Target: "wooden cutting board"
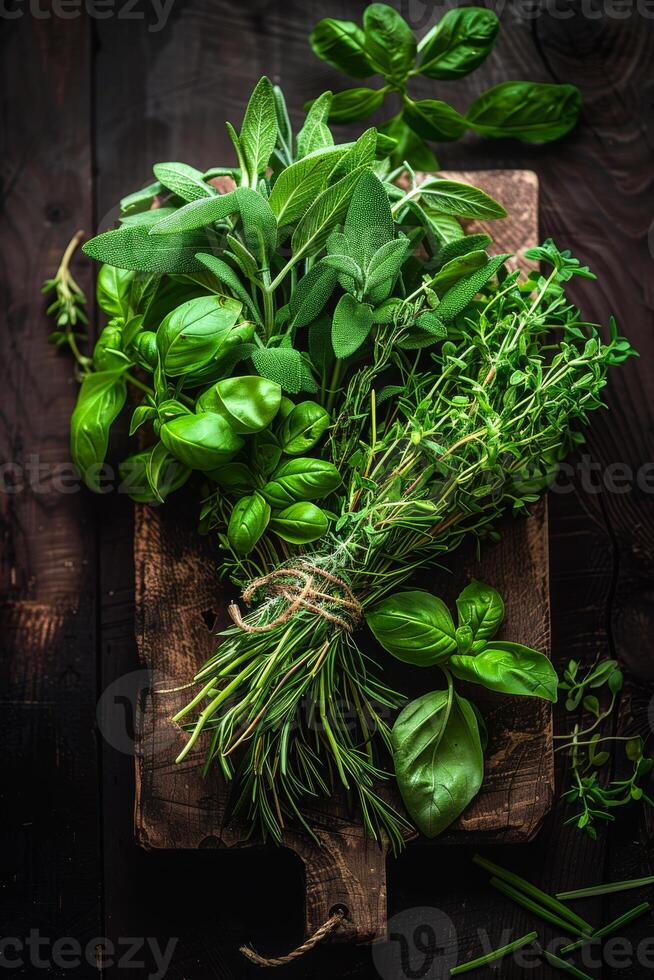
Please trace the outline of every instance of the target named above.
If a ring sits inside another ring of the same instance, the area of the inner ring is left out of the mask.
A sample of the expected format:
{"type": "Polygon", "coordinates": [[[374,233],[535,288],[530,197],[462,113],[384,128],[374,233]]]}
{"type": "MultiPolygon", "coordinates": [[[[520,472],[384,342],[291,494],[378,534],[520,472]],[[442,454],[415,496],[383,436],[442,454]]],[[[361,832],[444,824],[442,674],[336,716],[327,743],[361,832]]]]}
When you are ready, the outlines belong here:
{"type": "MultiPolygon", "coordinates": [[[[143,664],[151,673],[151,684],[140,700],[137,731],[135,831],[138,842],[145,848],[245,847],[244,828],[224,823],[227,788],[217,770],[206,779],[202,777],[203,744],[178,766],[173,763],[186,737],[169,719],[188,700],[189,690],[164,693],[187,683],[216,645],[215,632],[227,624],[227,604],[236,597],[233,587],[218,580],[219,555],[211,541],[196,534],[197,507],[182,493],[160,508],[137,506],[135,528],[135,569],[138,649],[143,664]]],[[[550,704],[539,700],[504,697],[475,687],[474,696],[490,729],[485,780],[481,791],[452,829],[435,844],[523,842],[533,838],[551,805],[554,779],[550,704]]],[[[335,906],[345,906],[349,916],[334,938],[362,942],[386,938],[386,849],[365,839],[357,818],[339,795],[307,811],[323,846],[319,847],[301,832],[287,831],[284,843],[301,857],[306,870],[306,930],[309,935],[325,921],[335,906]]],[[[480,561],[464,546],[449,559],[449,572],[429,571],[416,583],[452,602],[471,575],[498,588],[506,599],[507,617],[501,635],[546,652],[550,650],[547,509],[543,500],[527,519],[504,521],[502,543],[486,547],[480,561]]],[[[526,170],[448,174],[481,187],[505,205],[511,217],[487,227],[494,240],[493,251],[519,253],[538,239],[538,187],[536,175],[526,170]]],[[[384,680],[409,694],[425,691],[425,676],[418,671],[392,676],[400,665],[384,660],[384,680]]]]}

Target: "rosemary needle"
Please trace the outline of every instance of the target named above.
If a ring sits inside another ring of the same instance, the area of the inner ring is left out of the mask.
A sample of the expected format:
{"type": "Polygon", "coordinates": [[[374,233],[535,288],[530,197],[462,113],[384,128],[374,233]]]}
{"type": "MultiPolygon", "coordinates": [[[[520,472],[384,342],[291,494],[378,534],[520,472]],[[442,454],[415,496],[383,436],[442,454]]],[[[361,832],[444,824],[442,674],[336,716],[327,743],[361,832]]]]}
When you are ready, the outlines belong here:
{"type": "Polygon", "coordinates": [[[591,937],[581,939],[562,948],[560,952],[566,955],[591,942],[608,937],[616,932],[623,926],[650,910],[651,906],[648,902],[644,902],[597,930],[591,937]]]}
{"type": "Polygon", "coordinates": [[[480,867],[489,872],[493,876],[506,882],[520,891],[561,918],[571,923],[578,932],[592,934],[594,928],[559,900],[560,896],[555,898],[519,876],[499,866],[480,855],[475,855],[472,860],[480,867]]]}
{"type": "Polygon", "coordinates": [[[468,972],[493,962],[509,954],[514,951],[523,947],[537,938],[538,933],[534,931],[500,948],[478,958],[451,968],[450,973],[453,976],[468,972]]]}
{"type": "Polygon", "coordinates": [[[580,930],[568,920],[564,919],[530,898],[500,879],[494,877],[490,879],[490,884],[515,902],[544,920],[570,933],[578,934],[580,930]]]}
{"type": "Polygon", "coordinates": [[[541,949],[542,955],[547,962],[554,967],[557,968],[573,977],[577,978],[577,980],[593,980],[590,976],[572,964],[547,950],[541,949]]]}
{"type": "Polygon", "coordinates": [[[633,879],[621,881],[569,891],[557,894],[557,898],[562,900],[583,898],[599,896],[629,890],[654,884],[654,875],[637,879],[633,879]]]}

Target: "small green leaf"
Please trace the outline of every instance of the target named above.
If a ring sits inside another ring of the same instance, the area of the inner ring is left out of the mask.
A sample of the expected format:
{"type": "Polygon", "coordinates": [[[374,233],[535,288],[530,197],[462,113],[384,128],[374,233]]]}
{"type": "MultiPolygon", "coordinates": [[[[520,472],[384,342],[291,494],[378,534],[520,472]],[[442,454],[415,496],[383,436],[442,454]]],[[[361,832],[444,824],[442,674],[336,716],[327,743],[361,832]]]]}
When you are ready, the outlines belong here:
{"type": "Polygon", "coordinates": [[[396,594],[382,600],[366,614],[366,621],[381,646],[398,659],[419,666],[431,666],[447,659],[456,649],[455,627],[448,609],[442,601],[426,591],[412,591],[396,594]]]}
{"type": "Polygon", "coordinates": [[[242,303],[224,296],[211,295],[190,300],[170,312],[162,322],[157,332],[157,345],[163,369],[166,374],[174,377],[196,371],[218,357],[241,313],[242,303]]]}
{"type": "Polygon", "coordinates": [[[161,426],[160,439],[172,455],[193,470],[210,471],[222,463],[230,461],[243,446],[243,440],[233,430],[222,416],[211,413],[201,413],[194,415],[179,416],[161,426]]]}
{"type": "Polygon", "coordinates": [[[79,469],[85,482],[89,488],[102,493],[100,482],[101,469],[107,452],[110,428],[125,403],[127,391],[122,369],[95,372],[84,377],[78,395],[76,405],[71,418],[71,454],[73,461],[79,469]]]}
{"type": "Polygon", "coordinates": [[[452,107],[443,101],[428,99],[415,101],[405,98],[403,117],[410,127],[420,136],[426,139],[440,141],[452,141],[457,139],[466,131],[466,119],[452,107]]]}
{"type": "Polygon", "coordinates": [[[491,690],[507,694],[539,697],[552,702],[557,701],[558,680],[557,675],[549,659],[544,655],[518,643],[492,640],[475,655],[469,656],[454,655],[450,659],[448,665],[454,675],[461,680],[479,684],[491,690]]]}
{"type": "Polygon", "coordinates": [[[484,92],[470,107],[465,118],[467,125],[484,135],[497,138],[510,137],[529,142],[546,142],[559,139],[571,130],[577,122],[581,105],[580,94],[576,86],[514,81],[501,83],[484,92]]]}
{"type": "Polygon", "coordinates": [[[96,285],[96,296],[98,304],[103,311],[111,316],[120,316],[126,319],[129,315],[131,286],[134,279],[134,272],[105,264],[99,269],[96,285]]]}
{"type": "Polygon", "coordinates": [[[322,537],[328,529],[328,519],[322,510],[311,502],[300,502],[291,505],[275,514],[270,521],[270,527],[277,535],[287,542],[298,545],[310,543],[322,537]]]}
{"type": "Polygon", "coordinates": [[[503,206],[480,189],[468,184],[446,179],[430,178],[421,185],[421,192],[425,199],[426,206],[439,212],[453,215],[463,218],[477,219],[482,220],[504,218],[507,213],[503,206]]]}
{"type": "Polygon", "coordinates": [[[505,607],[501,595],[493,588],[474,579],[470,583],[461,593],[456,601],[459,626],[467,625],[471,628],[473,636],[473,650],[477,651],[483,647],[489,639],[495,636],[505,617],[505,607]]]}
{"type": "Polygon", "coordinates": [[[228,540],[233,550],[242,555],[248,555],[254,548],[266,529],[270,520],[270,506],[258,492],[251,495],[243,497],[234,505],[230,517],[227,532],[228,540]]]}
{"type": "Polygon", "coordinates": [[[183,163],[175,162],[159,163],[154,166],[154,173],[161,185],[173,192],[177,196],[188,202],[216,196],[218,192],[211,185],[205,182],[202,172],[183,163]]]}
{"type": "Polygon", "coordinates": [[[155,447],[129,456],[120,464],[119,473],[121,481],[120,492],[128,494],[133,501],[140,503],[153,503],[162,501],[186,483],[192,471],[168,454],[161,456],[160,442],[155,447]],[[148,473],[155,482],[154,491],[148,478],[148,473]],[[156,451],[157,457],[154,467],[152,463],[152,457],[156,451]]]}
{"type": "Polygon", "coordinates": [[[448,10],[435,27],[430,30],[420,44],[422,56],[419,66],[420,73],[434,79],[455,79],[465,76],[479,67],[490,53],[499,28],[499,21],[494,11],[476,7],[465,7],[448,10]]]}
{"type": "Polygon", "coordinates": [[[304,327],[318,318],[323,311],[336,285],[338,273],[321,262],[311,268],[307,274],[299,281],[291,297],[289,305],[290,318],[290,327],[295,328],[304,327]]]}
{"type": "Polygon", "coordinates": [[[365,50],[365,33],[355,22],[327,18],[318,22],[310,37],[311,47],[317,56],[352,77],[364,78],[373,74],[376,70],[365,50]]]}
{"type": "Polygon", "coordinates": [[[306,400],[295,406],[285,419],[280,434],[281,444],[284,452],[289,455],[300,455],[306,452],[316,444],[330,425],[330,419],[327,411],[315,402],[306,400]]]}
{"type": "Polygon", "coordinates": [[[449,323],[468,307],[476,295],[497,272],[509,256],[508,254],[503,254],[494,257],[470,276],[462,279],[447,291],[436,308],[436,313],[444,323],[449,323]]]}
{"type": "Polygon", "coordinates": [[[373,3],[365,9],[363,19],[365,38],[365,50],[372,62],[379,68],[386,78],[396,83],[401,83],[406,79],[410,70],[414,67],[417,49],[417,42],[412,30],[402,16],[390,6],[380,3],[373,3]]]}
{"type": "Polygon", "coordinates": [[[365,170],[361,168],[351,172],[323,191],[298,223],[292,238],[292,250],[296,261],[308,252],[316,253],[324,244],[330,232],[344,217],[350,204],[354,189],[365,170]]]}
{"type": "Polygon", "coordinates": [[[263,76],[256,85],[248,103],[239,138],[240,144],[245,158],[248,174],[251,180],[264,173],[277,142],[278,129],[276,107],[272,84],[268,78],[263,76]]]}
{"type": "Polygon", "coordinates": [[[281,171],[275,182],[269,201],[270,206],[276,217],[280,227],[292,224],[299,220],[320,193],[325,189],[328,177],[334,169],[351,151],[339,146],[334,146],[317,150],[281,171]]]}
{"type": "Polygon", "coordinates": [[[392,214],[387,192],[383,184],[375,174],[366,169],[361,175],[352,192],[344,226],[344,234],[351,247],[347,252],[365,266],[369,265],[373,257],[382,246],[393,240],[395,231],[392,214]]]}
{"type": "Polygon", "coordinates": [[[83,247],[85,253],[98,261],[124,269],[147,272],[153,272],[159,275],[170,274],[182,274],[199,271],[202,267],[195,257],[198,251],[206,250],[208,246],[206,235],[201,231],[183,234],[172,234],[159,237],[150,236],[148,226],[134,226],[124,225],[117,229],[105,232],[88,241],[83,247]]]}
{"type": "Polygon", "coordinates": [[[296,394],[301,391],[316,391],[317,387],[309,368],[300,351],[293,348],[263,348],[252,351],[251,358],[258,373],[263,377],[276,382],[286,391],[292,394],[296,394]]]}
{"type": "Polygon", "coordinates": [[[270,480],[263,488],[261,492],[273,507],[277,509],[284,508],[292,503],[326,497],[340,485],[341,477],[334,464],[326,460],[311,458],[298,458],[287,461],[276,470],[270,480]]]}
{"type": "Polygon", "coordinates": [[[197,410],[204,412],[212,412],[222,415],[237,434],[250,434],[268,427],[273,421],[279,410],[282,394],[280,384],[258,376],[228,377],[218,382],[202,394],[197,401],[197,410]]]}
{"type": "Polygon", "coordinates": [[[340,298],[334,313],[332,325],[332,345],[337,358],[342,359],[349,357],[366,341],[374,321],[372,306],[364,303],[360,303],[350,294],[346,293],[340,298]]]}
{"type": "Polygon", "coordinates": [[[385,89],[373,89],[365,87],[356,87],[333,94],[329,117],[330,121],[339,124],[356,121],[366,118],[379,109],[385,98],[385,89]]]}
{"type": "Polygon", "coordinates": [[[257,305],[233,268],[226,262],[214,255],[207,253],[197,253],[196,259],[204,266],[223,284],[229,288],[236,298],[240,300],[250,312],[259,325],[262,325],[261,315],[257,305]]]}
{"type": "Polygon", "coordinates": [[[332,92],[326,91],[313,102],[309,110],[304,124],[297,137],[298,159],[305,157],[312,152],[332,146],[334,141],[327,123],[329,116],[332,100],[332,92]]]}
{"type": "Polygon", "coordinates": [[[423,140],[409,127],[400,113],[383,125],[380,130],[381,133],[397,141],[395,146],[391,152],[391,160],[392,166],[397,167],[406,162],[416,170],[428,172],[438,170],[439,166],[437,158],[423,140]]]}

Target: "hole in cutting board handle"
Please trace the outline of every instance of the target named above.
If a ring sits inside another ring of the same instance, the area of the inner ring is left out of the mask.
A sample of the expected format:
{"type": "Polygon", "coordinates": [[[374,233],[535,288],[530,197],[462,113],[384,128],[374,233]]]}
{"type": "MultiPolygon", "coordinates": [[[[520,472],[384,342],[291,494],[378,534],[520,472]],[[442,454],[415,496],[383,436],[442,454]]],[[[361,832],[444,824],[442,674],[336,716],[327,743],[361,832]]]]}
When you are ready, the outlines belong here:
{"type": "Polygon", "coordinates": [[[341,914],[344,920],[351,921],[351,917],[349,908],[345,905],[341,903],[337,903],[330,908],[329,913],[329,918],[337,914],[341,914]]]}

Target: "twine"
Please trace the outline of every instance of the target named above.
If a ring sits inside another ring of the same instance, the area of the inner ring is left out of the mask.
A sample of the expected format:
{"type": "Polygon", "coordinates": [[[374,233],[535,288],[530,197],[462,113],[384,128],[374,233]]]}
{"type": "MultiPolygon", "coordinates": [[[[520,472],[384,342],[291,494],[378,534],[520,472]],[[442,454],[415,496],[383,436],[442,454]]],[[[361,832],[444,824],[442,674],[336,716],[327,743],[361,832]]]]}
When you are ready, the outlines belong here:
{"type": "Polygon", "coordinates": [[[227,610],[235,624],[245,632],[254,633],[267,633],[284,624],[301,608],[308,609],[323,619],[351,632],[362,616],[362,607],[344,580],[314,565],[304,562],[302,567],[287,567],[275,570],[249,583],[242,595],[244,602],[249,606],[258,590],[263,589],[269,598],[283,598],[287,604],[279,615],[265,625],[254,625],[245,621],[237,604],[233,602],[227,610]],[[340,594],[324,590],[330,585],[339,590],[340,594]]]}
{"type": "Polygon", "coordinates": [[[298,947],[284,956],[267,958],[260,955],[253,948],[246,946],[240,947],[240,952],[253,963],[261,967],[274,967],[283,966],[302,956],[331,934],[345,918],[345,914],[342,909],[337,909],[316,932],[298,947]]]}

